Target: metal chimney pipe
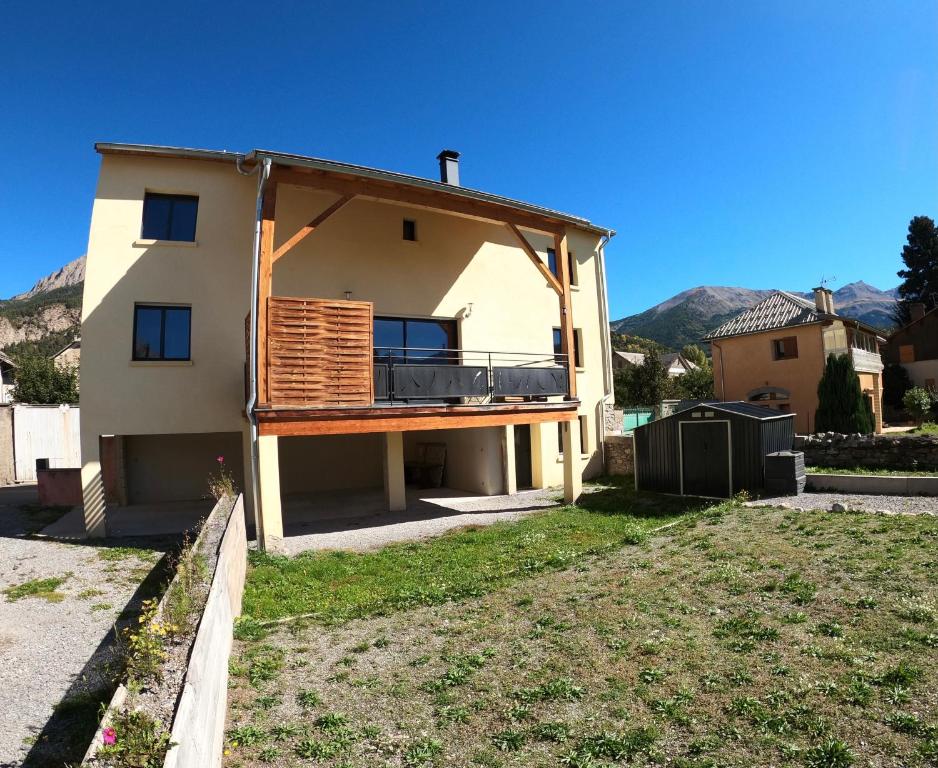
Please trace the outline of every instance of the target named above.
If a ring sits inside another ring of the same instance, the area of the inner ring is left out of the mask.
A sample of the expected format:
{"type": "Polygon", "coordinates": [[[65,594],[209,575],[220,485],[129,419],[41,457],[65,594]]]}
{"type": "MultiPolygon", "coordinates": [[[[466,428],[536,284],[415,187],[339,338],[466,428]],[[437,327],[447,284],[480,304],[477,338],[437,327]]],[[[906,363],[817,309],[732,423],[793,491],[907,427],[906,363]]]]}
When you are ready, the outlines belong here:
{"type": "Polygon", "coordinates": [[[441,182],[455,186],[459,186],[459,161],[460,153],[453,150],[444,149],[437,156],[440,168],[440,178],[441,182]]]}

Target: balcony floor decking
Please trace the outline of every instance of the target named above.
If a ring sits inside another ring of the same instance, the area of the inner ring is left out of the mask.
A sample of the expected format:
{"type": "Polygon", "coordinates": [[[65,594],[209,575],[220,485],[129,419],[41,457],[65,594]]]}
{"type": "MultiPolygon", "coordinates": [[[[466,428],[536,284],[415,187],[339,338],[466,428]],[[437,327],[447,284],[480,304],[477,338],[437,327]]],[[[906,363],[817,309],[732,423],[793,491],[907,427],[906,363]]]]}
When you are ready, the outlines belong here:
{"type": "Polygon", "coordinates": [[[378,402],[370,406],[342,407],[332,408],[292,406],[270,406],[256,408],[260,435],[294,436],[367,433],[483,427],[550,422],[569,421],[576,418],[579,400],[573,399],[559,402],[525,402],[470,404],[446,404],[378,402]]]}

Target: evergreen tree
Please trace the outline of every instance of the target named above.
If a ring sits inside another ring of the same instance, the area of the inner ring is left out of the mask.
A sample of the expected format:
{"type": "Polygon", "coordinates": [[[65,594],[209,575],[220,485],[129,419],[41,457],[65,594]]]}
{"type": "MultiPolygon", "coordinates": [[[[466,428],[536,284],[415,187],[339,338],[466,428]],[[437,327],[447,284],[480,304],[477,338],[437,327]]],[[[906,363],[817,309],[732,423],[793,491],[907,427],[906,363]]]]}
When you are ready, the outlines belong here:
{"type": "Polygon", "coordinates": [[[682,348],[681,353],[684,358],[694,363],[700,367],[704,367],[708,366],[708,359],[705,351],[695,344],[687,344],[682,348]]]}
{"type": "Polygon", "coordinates": [[[866,434],[871,433],[874,428],[870,411],[861,390],[859,378],[849,355],[838,355],[830,354],[828,358],[824,373],[818,385],[819,406],[815,417],[815,427],[818,432],[859,433],[866,434]]]}
{"type": "Polygon", "coordinates": [[[895,313],[895,321],[903,326],[910,321],[909,303],[920,302],[925,304],[927,309],[931,309],[938,305],[938,230],[933,220],[926,216],[916,216],[911,220],[908,228],[907,243],[902,250],[901,257],[907,268],[896,273],[904,280],[899,287],[900,300],[895,313]]]}

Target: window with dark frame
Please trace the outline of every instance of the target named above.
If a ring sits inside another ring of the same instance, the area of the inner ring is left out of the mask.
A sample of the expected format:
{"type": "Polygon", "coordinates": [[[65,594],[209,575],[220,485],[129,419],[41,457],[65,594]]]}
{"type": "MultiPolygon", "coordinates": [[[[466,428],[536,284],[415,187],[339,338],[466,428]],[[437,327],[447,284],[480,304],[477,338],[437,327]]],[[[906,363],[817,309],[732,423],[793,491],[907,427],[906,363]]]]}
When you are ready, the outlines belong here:
{"type": "Polygon", "coordinates": [[[195,238],[199,198],[195,196],[152,193],[147,192],[144,198],[141,239],[187,242],[194,242],[195,238]]]}
{"type": "Polygon", "coordinates": [[[391,358],[395,364],[458,364],[458,353],[453,351],[458,347],[456,320],[441,319],[374,317],[374,353],[375,363],[387,362],[391,358]]]}
{"type": "Polygon", "coordinates": [[[191,357],[191,307],[162,305],[139,304],[134,307],[133,343],[132,356],[133,361],[189,361],[191,357]]]}
{"type": "Polygon", "coordinates": [[[548,267],[552,274],[559,279],[558,267],[555,248],[548,248],[546,252],[547,256],[548,267]]]}
{"type": "Polygon", "coordinates": [[[417,241],[416,226],[416,220],[403,219],[403,240],[408,241],[417,241]]]}
{"type": "Polygon", "coordinates": [[[558,454],[563,457],[564,451],[564,443],[563,439],[564,427],[564,422],[557,422],[558,432],[558,454]]]}
{"type": "MultiPolygon", "coordinates": [[[[562,332],[560,328],[553,328],[553,344],[554,348],[555,364],[562,366],[565,362],[562,349],[562,332]]],[[[581,329],[574,329],[573,338],[574,345],[573,354],[574,365],[578,368],[583,368],[581,353],[581,329]]]]}
{"type": "Polygon", "coordinates": [[[588,421],[587,417],[582,415],[578,417],[580,429],[580,443],[581,453],[585,454],[589,453],[589,444],[587,431],[588,421]]]}
{"type": "Polygon", "coordinates": [[[571,286],[578,286],[577,278],[576,260],[573,252],[568,250],[568,267],[569,281],[571,286]]]}
{"type": "Polygon", "coordinates": [[[779,339],[772,340],[773,350],[773,355],[775,360],[779,360],[794,359],[798,357],[798,352],[797,337],[792,336],[779,339]]]}

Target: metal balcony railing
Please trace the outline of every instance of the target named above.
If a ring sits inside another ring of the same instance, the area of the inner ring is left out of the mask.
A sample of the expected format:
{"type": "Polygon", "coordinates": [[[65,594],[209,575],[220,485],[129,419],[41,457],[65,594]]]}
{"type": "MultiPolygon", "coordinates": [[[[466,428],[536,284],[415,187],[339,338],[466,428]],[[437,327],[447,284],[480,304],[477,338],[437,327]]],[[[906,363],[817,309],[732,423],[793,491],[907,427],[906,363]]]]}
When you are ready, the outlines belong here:
{"type": "Polygon", "coordinates": [[[400,402],[487,403],[512,399],[535,400],[569,394],[566,355],[528,353],[406,347],[374,347],[374,400],[380,403],[400,402]]]}

